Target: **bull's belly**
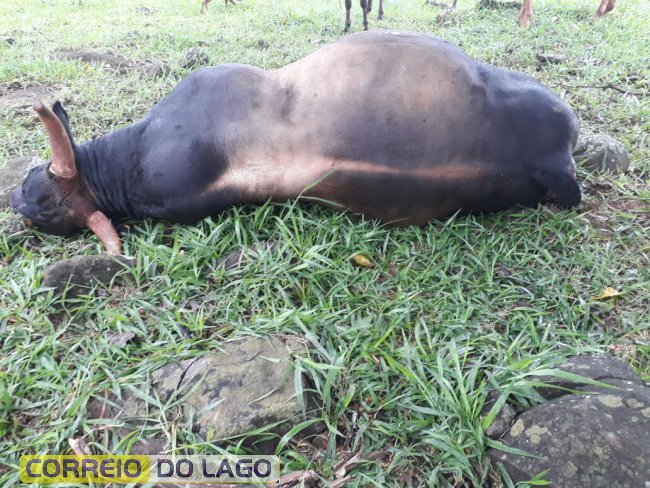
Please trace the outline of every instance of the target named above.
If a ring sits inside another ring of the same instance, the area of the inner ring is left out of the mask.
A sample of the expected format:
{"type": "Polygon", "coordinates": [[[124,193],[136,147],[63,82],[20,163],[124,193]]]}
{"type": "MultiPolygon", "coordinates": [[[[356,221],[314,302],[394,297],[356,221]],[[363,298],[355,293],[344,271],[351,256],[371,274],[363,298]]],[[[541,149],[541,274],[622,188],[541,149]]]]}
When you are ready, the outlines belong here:
{"type": "Polygon", "coordinates": [[[306,195],[316,197],[320,203],[351,211],[395,225],[423,225],[432,220],[443,219],[458,213],[462,215],[473,213],[488,213],[505,210],[518,205],[531,206],[540,202],[544,196],[544,190],[530,185],[528,181],[510,179],[506,181],[495,177],[471,178],[456,178],[431,180],[414,178],[407,175],[388,175],[371,177],[367,175],[347,174],[312,189],[306,195]]]}
{"type": "Polygon", "coordinates": [[[546,193],[526,176],[509,174],[481,163],[453,163],[426,166],[394,167],[367,162],[322,160],[312,158],[304,162],[294,161],[255,162],[231,167],[227,174],[206,191],[214,193],[227,189],[237,195],[237,203],[262,202],[267,200],[282,201],[294,198],[300,198],[342,210],[349,211],[397,225],[423,225],[434,219],[442,219],[458,212],[462,214],[500,211],[518,205],[533,205],[541,201],[546,193]]]}

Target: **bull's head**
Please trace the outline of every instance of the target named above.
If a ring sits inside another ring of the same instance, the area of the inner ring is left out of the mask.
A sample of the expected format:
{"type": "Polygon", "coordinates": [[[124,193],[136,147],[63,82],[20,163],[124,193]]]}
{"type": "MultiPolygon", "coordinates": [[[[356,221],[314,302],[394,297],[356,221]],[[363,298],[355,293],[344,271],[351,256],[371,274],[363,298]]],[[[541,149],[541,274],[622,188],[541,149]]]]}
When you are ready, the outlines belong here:
{"type": "Polygon", "coordinates": [[[52,160],[31,170],[22,184],[14,190],[11,196],[11,206],[18,211],[29,221],[37,227],[49,233],[66,236],[73,234],[84,227],[90,228],[104,244],[109,254],[120,254],[120,239],[111,222],[96,206],[84,188],[77,170],[73,142],[66,112],[58,101],[50,109],[38,100],[34,107],[48,134],[52,150],[52,160]]]}

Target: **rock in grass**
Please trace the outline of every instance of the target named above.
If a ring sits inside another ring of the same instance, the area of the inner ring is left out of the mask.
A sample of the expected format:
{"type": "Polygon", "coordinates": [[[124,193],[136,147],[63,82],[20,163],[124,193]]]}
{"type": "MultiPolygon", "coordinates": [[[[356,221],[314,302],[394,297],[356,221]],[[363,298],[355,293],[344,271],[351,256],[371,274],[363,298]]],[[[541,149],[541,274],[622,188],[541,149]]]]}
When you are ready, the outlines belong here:
{"type": "MultiPolygon", "coordinates": [[[[578,355],[570,358],[556,369],[577,375],[587,379],[607,383],[611,380],[622,380],[642,384],[642,380],[628,364],[609,355],[595,356],[578,355]]],[[[578,380],[548,376],[531,378],[546,383],[548,387],[536,387],[537,391],[546,399],[553,399],[568,394],[573,390],[585,387],[585,383],[578,380]]]]}
{"type": "Polygon", "coordinates": [[[577,164],[590,171],[601,171],[624,172],[629,169],[630,161],[629,155],[625,147],[622,143],[607,135],[592,135],[580,139],[577,144],[573,154],[577,164]]]}
{"type": "Polygon", "coordinates": [[[10,195],[14,188],[21,184],[30,168],[35,158],[34,156],[26,156],[6,161],[4,166],[0,168],[0,209],[8,208],[10,205],[10,195]]]}
{"type": "Polygon", "coordinates": [[[608,356],[576,356],[560,366],[560,370],[604,383],[607,386],[591,386],[575,380],[546,377],[534,378],[554,385],[547,388],[537,388],[542,395],[552,400],[521,414],[500,441],[508,447],[525,451],[534,457],[520,455],[493,449],[487,450],[492,461],[501,462],[515,482],[525,481],[548,469],[545,479],[552,482],[554,486],[625,487],[642,486],[650,478],[650,387],[645,385],[628,364],[608,356]],[[572,394],[567,392],[566,388],[578,391],[572,394]]]}
{"type": "Polygon", "coordinates": [[[119,275],[133,265],[132,261],[124,257],[108,255],[93,255],[89,256],[80,256],[58,262],[47,267],[44,271],[43,286],[54,288],[57,295],[65,296],[65,298],[73,298],[83,294],[88,294],[97,285],[123,284],[119,275]]]}
{"type": "Polygon", "coordinates": [[[201,66],[207,66],[210,62],[207,54],[203,48],[198,46],[195,46],[188,50],[184,58],[180,63],[181,67],[187,69],[197,68],[201,66]]]}
{"type": "MultiPolygon", "coordinates": [[[[492,439],[499,439],[510,427],[516,415],[515,409],[506,402],[500,409],[491,423],[485,431],[486,436],[492,439]]],[[[491,391],[488,395],[487,400],[480,413],[481,420],[485,419],[499,397],[499,394],[495,391],[491,391]]]]}
{"type": "MultiPolygon", "coordinates": [[[[177,405],[177,411],[164,413],[169,418],[179,415],[191,424],[191,428],[205,439],[217,442],[230,437],[240,435],[259,428],[270,426],[268,431],[280,437],[301,421],[320,415],[311,394],[298,398],[290,354],[302,346],[298,338],[292,338],[282,341],[273,337],[258,338],[252,337],[233,341],[225,345],[224,351],[210,354],[198,359],[187,360],[179,363],[169,363],[151,374],[151,384],[147,387],[149,397],[158,397],[163,404],[170,402],[177,405]]],[[[156,416],[157,408],[126,389],[119,401],[114,399],[106,404],[103,400],[90,402],[88,409],[92,416],[118,418],[140,429],[148,416],[156,416]]],[[[305,388],[305,378],[300,378],[305,388]]]]}
{"type": "Polygon", "coordinates": [[[528,452],[535,457],[526,456],[490,449],[487,453],[493,461],[501,462],[515,482],[527,481],[542,471],[549,470],[544,478],[557,487],[643,487],[650,477],[650,388],[633,382],[617,380],[611,380],[618,389],[578,395],[566,395],[522,413],[501,441],[506,446],[528,452]]]}

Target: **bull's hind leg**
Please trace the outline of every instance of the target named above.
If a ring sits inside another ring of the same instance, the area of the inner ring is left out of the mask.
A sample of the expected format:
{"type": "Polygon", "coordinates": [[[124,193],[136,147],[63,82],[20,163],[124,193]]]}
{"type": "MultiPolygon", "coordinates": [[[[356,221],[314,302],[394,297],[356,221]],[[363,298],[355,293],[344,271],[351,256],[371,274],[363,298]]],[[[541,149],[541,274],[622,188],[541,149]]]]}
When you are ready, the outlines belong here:
{"type": "Polygon", "coordinates": [[[343,34],[347,34],[351,25],[351,18],[350,14],[352,5],[352,0],[345,0],[346,13],[345,26],[343,32],[343,34]]]}

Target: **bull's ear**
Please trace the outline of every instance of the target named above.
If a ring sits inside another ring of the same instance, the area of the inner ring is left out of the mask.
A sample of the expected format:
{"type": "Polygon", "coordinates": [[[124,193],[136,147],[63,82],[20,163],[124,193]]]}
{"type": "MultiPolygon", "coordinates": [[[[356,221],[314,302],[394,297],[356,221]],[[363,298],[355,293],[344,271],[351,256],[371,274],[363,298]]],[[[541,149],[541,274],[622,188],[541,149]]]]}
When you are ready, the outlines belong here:
{"type": "Polygon", "coordinates": [[[62,123],[67,134],[73,149],[75,148],[75,143],[73,138],[68,115],[62,104],[57,100],[52,106],[52,111],[62,123]]]}

